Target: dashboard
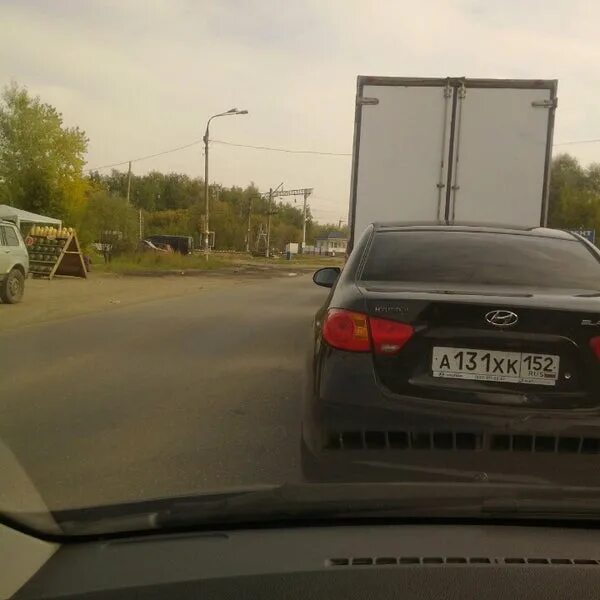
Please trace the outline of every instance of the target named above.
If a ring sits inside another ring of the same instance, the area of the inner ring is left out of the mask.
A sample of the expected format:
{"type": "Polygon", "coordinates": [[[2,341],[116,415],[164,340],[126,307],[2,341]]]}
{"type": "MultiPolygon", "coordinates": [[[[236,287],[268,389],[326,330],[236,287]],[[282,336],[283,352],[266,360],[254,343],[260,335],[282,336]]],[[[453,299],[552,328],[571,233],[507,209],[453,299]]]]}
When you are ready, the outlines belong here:
{"type": "Polygon", "coordinates": [[[400,598],[405,599],[462,598],[512,599],[517,598],[597,598],[600,587],[600,533],[594,529],[491,525],[360,525],[257,529],[154,535],[65,544],[55,548],[13,596],[18,599],[82,598],[117,599],[134,596],[153,598],[280,598],[295,599],[318,598],[349,600],[360,598],[400,598]]]}

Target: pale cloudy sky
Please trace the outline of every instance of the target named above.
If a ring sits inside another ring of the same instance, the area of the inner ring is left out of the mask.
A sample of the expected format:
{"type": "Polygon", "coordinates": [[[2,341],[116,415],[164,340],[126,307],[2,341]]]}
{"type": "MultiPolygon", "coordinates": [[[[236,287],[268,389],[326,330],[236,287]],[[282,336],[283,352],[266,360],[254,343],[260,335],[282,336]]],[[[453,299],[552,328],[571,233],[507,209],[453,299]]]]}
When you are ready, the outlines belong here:
{"type": "MultiPolygon", "coordinates": [[[[214,0],[0,0],[0,85],[15,80],[61,110],[67,123],[80,125],[90,137],[88,167],[122,161],[182,145],[201,138],[207,117],[235,106],[249,110],[250,115],[213,120],[211,138],[239,143],[346,153],[351,151],[356,75],[559,78],[559,98],[555,142],[600,137],[600,5],[591,2],[544,0],[457,0],[453,1],[303,0],[214,0]]],[[[227,186],[255,183],[263,190],[283,182],[286,188],[315,187],[310,207],[321,222],[346,218],[350,171],[350,158],[273,153],[214,144],[211,149],[211,179],[227,186]]],[[[198,146],[134,164],[136,174],[151,170],[182,171],[194,176],[203,174],[202,146],[198,146]]],[[[600,143],[562,146],[586,163],[600,160],[600,143]]]]}

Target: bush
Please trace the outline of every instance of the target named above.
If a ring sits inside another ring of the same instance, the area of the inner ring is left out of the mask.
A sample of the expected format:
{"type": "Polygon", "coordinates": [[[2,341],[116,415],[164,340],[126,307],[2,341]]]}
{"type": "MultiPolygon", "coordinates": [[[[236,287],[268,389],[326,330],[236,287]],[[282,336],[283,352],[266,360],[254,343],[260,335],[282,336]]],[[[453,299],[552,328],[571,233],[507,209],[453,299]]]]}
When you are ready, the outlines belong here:
{"type": "Polygon", "coordinates": [[[136,210],[127,204],[126,199],[110,195],[104,191],[96,191],[91,194],[84,210],[79,231],[79,235],[83,244],[86,245],[92,242],[111,243],[113,256],[135,249],[138,239],[138,219],[136,210]]]}

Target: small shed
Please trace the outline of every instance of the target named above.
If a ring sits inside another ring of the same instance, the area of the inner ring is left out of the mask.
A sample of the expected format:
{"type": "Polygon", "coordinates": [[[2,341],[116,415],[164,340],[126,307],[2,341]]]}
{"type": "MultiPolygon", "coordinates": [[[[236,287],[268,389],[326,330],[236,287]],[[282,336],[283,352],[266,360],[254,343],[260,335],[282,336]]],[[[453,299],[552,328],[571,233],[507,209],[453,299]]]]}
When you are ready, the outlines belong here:
{"type": "Polygon", "coordinates": [[[345,253],[347,248],[347,236],[340,232],[336,231],[330,231],[326,237],[316,239],[316,253],[321,254],[333,255],[345,253]]]}
{"type": "Polygon", "coordinates": [[[13,222],[22,230],[22,226],[39,225],[54,225],[60,227],[63,225],[61,220],[37,214],[11,206],[2,204],[0,207],[0,219],[13,222]]]}

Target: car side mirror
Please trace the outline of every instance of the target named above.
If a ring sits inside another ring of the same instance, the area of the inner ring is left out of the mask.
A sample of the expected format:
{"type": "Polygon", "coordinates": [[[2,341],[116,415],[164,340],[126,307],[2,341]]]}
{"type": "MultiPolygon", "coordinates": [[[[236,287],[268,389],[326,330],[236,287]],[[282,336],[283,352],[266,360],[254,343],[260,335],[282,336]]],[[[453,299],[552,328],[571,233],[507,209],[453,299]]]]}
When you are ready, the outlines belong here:
{"type": "Polygon", "coordinates": [[[336,282],[342,270],[338,267],[326,267],[316,271],[313,276],[313,282],[317,285],[324,287],[331,288],[336,282]]]}

